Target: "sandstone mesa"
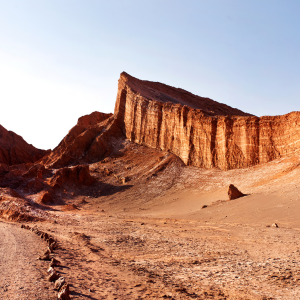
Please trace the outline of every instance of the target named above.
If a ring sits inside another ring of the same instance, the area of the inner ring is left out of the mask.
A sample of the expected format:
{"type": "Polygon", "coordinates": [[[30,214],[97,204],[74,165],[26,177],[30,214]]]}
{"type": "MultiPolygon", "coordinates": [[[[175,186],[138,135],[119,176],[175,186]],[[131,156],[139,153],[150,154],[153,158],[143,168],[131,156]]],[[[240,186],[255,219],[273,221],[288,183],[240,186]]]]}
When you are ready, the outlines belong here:
{"type": "Polygon", "coordinates": [[[159,83],[139,80],[123,72],[120,77],[114,115],[95,112],[88,116],[81,117],[76,125],[50,155],[43,159],[42,163],[51,168],[59,168],[75,164],[97,162],[113,153],[115,140],[126,138],[135,143],[170,152],[180,157],[185,164],[205,168],[217,168],[225,170],[244,168],[267,162],[299,153],[300,145],[300,112],[294,112],[280,116],[273,116],[257,117],[212,100],[194,95],[184,90],[159,83]]]}

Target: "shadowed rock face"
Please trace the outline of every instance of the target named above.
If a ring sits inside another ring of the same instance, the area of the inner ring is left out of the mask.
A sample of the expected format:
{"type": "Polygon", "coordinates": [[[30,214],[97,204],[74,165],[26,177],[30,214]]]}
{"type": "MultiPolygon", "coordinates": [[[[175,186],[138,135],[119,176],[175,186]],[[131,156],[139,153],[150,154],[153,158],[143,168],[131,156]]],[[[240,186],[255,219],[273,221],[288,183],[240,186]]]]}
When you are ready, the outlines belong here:
{"type": "Polygon", "coordinates": [[[228,192],[229,200],[234,200],[244,196],[246,196],[246,195],[239,191],[234,185],[230,184],[229,189],[228,187],[228,192]]]}
{"type": "Polygon", "coordinates": [[[76,165],[78,166],[68,168],[68,167],[57,170],[54,177],[51,180],[51,184],[52,186],[63,187],[63,186],[72,184],[73,185],[89,185],[94,184],[95,180],[90,174],[88,165],[76,165]]]}
{"type": "Polygon", "coordinates": [[[56,148],[47,156],[43,158],[42,163],[49,168],[60,168],[71,165],[89,162],[93,162],[98,161],[103,158],[104,155],[112,150],[112,137],[118,137],[121,133],[120,128],[116,126],[113,115],[103,113],[96,112],[79,118],[77,125],[74,126],[56,148]]]}
{"type": "Polygon", "coordinates": [[[243,168],[270,161],[277,158],[300,153],[300,112],[293,112],[287,115],[270,117],[256,117],[207,98],[199,97],[180,89],[175,88],[159,83],[139,80],[125,73],[122,73],[119,82],[117,99],[115,107],[115,117],[127,139],[136,143],[159,149],[170,151],[180,157],[185,164],[207,168],[216,167],[225,170],[243,168]]]}
{"type": "Polygon", "coordinates": [[[49,152],[49,151],[42,150],[38,149],[33,146],[29,144],[20,136],[11,131],[7,131],[4,127],[0,125],[0,164],[8,165],[8,166],[16,164],[28,163],[37,161],[49,152]]]}

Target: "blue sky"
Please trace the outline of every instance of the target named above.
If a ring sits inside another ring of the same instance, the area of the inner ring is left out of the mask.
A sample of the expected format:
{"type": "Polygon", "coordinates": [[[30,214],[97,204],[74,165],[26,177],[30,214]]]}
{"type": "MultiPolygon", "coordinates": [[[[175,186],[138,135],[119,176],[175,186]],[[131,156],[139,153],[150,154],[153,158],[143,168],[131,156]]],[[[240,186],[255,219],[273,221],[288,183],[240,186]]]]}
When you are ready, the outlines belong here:
{"type": "Polygon", "coordinates": [[[204,0],[117,0],[80,0],[53,0],[49,1],[31,0],[0,0],[0,97],[1,101],[0,124],[22,136],[28,142],[39,148],[54,148],[82,115],[95,111],[113,112],[119,75],[123,71],[141,79],[157,81],[185,89],[195,94],[207,97],[256,115],[279,115],[300,109],[300,2],[291,0],[204,0]]]}

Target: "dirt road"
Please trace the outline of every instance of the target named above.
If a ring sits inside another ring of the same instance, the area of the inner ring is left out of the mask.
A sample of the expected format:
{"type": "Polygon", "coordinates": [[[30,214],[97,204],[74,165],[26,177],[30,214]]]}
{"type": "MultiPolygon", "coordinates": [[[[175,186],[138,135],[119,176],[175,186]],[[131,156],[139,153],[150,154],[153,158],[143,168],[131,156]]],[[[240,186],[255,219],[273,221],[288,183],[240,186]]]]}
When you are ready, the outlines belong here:
{"type": "Polygon", "coordinates": [[[47,267],[45,262],[37,260],[37,258],[43,251],[46,247],[44,242],[33,233],[22,229],[17,225],[0,222],[0,299],[6,300],[39,299],[43,300],[48,299],[56,299],[54,291],[51,288],[51,284],[46,281],[45,274],[47,267]]]}

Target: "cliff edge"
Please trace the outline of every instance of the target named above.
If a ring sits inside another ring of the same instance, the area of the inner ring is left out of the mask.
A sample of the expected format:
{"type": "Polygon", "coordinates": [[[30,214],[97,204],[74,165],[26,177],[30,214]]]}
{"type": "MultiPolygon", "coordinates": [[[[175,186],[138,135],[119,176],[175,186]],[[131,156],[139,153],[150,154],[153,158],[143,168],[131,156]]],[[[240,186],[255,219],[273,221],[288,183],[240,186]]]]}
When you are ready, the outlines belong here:
{"type": "Polygon", "coordinates": [[[196,96],[181,89],[175,88],[159,83],[139,80],[123,72],[120,77],[114,117],[127,139],[133,142],[155,148],[169,151],[180,157],[186,165],[190,165],[207,168],[215,167],[225,170],[243,168],[270,161],[277,158],[300,153],[300,112],[294,112],[283,116],[263,117],[257,117],[209,99],[196,96]]]}

